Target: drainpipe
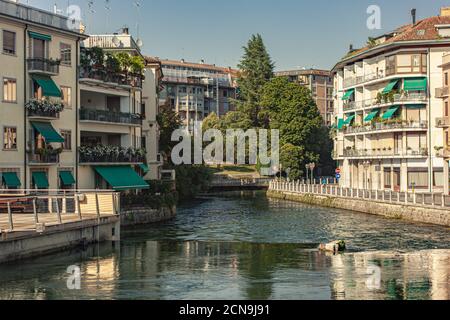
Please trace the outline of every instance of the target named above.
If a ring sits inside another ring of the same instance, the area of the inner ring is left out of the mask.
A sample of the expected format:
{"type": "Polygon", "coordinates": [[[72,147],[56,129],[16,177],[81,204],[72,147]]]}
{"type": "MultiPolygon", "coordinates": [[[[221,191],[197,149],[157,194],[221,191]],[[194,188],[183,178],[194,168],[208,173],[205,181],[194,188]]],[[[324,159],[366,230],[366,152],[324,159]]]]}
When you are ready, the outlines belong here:
{"type": "Polygon", "coordinates": [[[431,59],[430,55],[431,51],[429,47],[427,50],[428,58],[427,68],[428,86],[428,117],[429,121],[428,130],[428,142],[429,146],[428,150],[429,156],[429,192],[432,193],[433,191],[433,175],[434,171],[433,164],[432,151],[431,153],[432,147],[432,139],[431,106],[431,59]]]}
{"type": "MultiPolygon", "coordinates": [[[[28,175],[27,172],[28,168],[27,167],[27,138],[28,134],[27,129],[27,112],[24,106],[23,111],[24,109],[24,183],[23,185],[25,190],[28,187],[27,182],[28,175]]],[[[25,24],[24,34],[24,38],[23,42],[24,46],[23,48],[24,58],[24,79],[23,77],[24,85],[24,104],[26,103],[27,95],[27,35],[29,26],[25,24]]],[[[31,189],[31,185],[30,183],[30,187],[31,189]]]]}
{"type": "Polygon", "coordinates": [[[75,167],[75,178],[76,182],[75,187],[77,191],[79,188],[79,133],[79,112],[80,108],[79,103],[79,95],[81,94],[79,91],[79,56],[80,44],[80,40],[79,36],[77,40],[76,53],[76,66],[75,64],[76,70],[75,69],[76,77],[76,82],[75,86],[76,98],[76,104],[75,108],[76,112],[76,121],[75,126],[76,132],[75,137],[76,135],[75,167]]]}

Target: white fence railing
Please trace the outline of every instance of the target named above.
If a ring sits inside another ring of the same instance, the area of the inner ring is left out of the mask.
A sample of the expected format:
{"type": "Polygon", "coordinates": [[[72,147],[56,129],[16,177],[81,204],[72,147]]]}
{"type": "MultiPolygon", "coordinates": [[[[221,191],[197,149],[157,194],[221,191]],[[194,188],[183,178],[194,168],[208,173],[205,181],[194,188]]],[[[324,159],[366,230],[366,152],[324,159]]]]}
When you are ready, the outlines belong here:
{"type": "Polygon", "coordinates": [[[325,185],[303,184],[299,182],[288,182],[280,180],[270,182],[269,190],[297,194],[310,194],[324,196],[329,196],[343,198],[359,199],[364,200],[403,205],[418,206],[427,206],[443,208],[450,208],[450,196],[436,193],[434,194],[428,193],[396,192],[388,190],[370,190],[350,188],[345,188],[335,185],[325,185]]]}

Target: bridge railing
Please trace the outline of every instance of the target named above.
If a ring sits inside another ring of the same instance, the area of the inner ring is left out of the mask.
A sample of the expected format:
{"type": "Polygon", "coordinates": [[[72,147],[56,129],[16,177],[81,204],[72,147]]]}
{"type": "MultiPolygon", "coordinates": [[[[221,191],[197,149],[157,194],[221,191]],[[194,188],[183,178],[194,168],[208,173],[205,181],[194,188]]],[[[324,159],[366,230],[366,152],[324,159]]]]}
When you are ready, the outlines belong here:
{"type": "Polygon", "coordinates": [[[51,226],[55,226],[80,221],[98,219],[105,217],[120,215],[120,197],[119,193],[113,191],[85,190],[74,190],[70,191],[52,190],[0,190],[0,233],[8,233],[18,231],[30,231],[43,232],[46,225],[51,226]]]}
{"type": "Polygon", "coordinates": [[[437,193],[423,193],[401,192],[396,192],[388,190],[371,190],[352,188],[344,188],[337,185],[315,184],[303,184],[299,182],[288,182],[279,180],[275,180],[270,182],[269,190],[297,194],[310,194],[322,196],[329,196],[341,198],[349,198],[396,204],[402,205],[419,206],[427,206],[439,208],[450,208],[450,196],[448,195],[437,193]]]}
{"type": "Polygon", "coordinates": [[[268,187],[270,182],[274,179],[268,178],[255,178],[241,179],[219,178],[215,178],[211,181],[210,186],[215,187],[244,187],[248,186],[263,187],[268,187]]]}

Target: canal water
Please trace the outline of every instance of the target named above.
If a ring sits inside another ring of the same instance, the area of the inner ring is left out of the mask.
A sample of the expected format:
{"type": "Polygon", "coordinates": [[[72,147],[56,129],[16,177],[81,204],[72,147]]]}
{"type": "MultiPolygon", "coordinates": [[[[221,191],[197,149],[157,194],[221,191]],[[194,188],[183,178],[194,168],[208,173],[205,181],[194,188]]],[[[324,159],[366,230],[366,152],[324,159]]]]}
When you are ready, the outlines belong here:
{"type": "Polygon", "coordinates": [[[106,243],[25,261],[0,266],[0,299],[309,299],[450,299],[450,229],[442,227],[415,224],[345,211],[315,207],[292,202],[267,199],[263,193],[227,193],[216,196],[212,195],[180,207],[177,219],[166,223],[124,230],[121,244],[106,243]],[[317,251],[318,244],[340,239],[347,241],[348,251],[344,254],[334,255],[317,251]],[[66,271],[80,270],[79,282],[66,271]]]}

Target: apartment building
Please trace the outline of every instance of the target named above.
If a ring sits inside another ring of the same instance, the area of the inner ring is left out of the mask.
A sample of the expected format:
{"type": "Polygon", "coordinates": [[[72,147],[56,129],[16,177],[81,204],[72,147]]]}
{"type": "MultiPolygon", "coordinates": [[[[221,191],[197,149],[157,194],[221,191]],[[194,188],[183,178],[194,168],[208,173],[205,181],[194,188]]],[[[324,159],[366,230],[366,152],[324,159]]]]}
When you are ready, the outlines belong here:
{"type": "Polygon", "coordinates": [[[421,192],[448,192],[449,179],[448,168],[448,154],[444,148],[449,142],[442,127],[446,125],[442,118],[445,114],[446,98],[436,93],[437,89],[445,87],[446,56],[450,53],[450,16],[443,10],[441,15],[425,19],[417,22],[413,11],[412,23],[375,39],[364,48],[359,50],[351,50],[333,69],[335,93],[335,157],[341,170],[340,184],[345,187],[370,189],[421,192]]]}
{"type": "Polygon", "coordinates": [[[139,57],[144,61],[140,48],[125,28],[121,34],[99,35],[92,35],[83,41],[81,51],[80,80],[79,141],[79,166],[78,187],[82,189],[114,189],[119,191],[131,189],[145,189],[149,187],[144,178],[150,171],[147,160],[146,148],[143,127],[146,112],[143,97],[145,70],[137,71],[131,71],[127,68],[120,67],[117,54],[125,54],[124,58],[139,57]]]}
{"type": "Polygon", "coordinates": [[[79,44],[85,37],[73,23],[63,16],[41,10],[12,1],[0,0],[0,56],[1,74],[0,127],[3,143],[0,152],[0,188],[18,188],[61,189],[74,187],[77,168],[77,122],[78,90],[77,67],[79,56],[79,44]]]}
{"type": "Polygon", "coordinates": [[[303,69],[301,70],[283,71],[275,72],[275,77],[287,77],[292,82],[307,88],[311,91],[318,108],[324,120],[324,124],[327,126],[331,126],[333,122],[334,108],[334,103],[333,92],[334,88],[333,83],[333,78],[331,72],[327,70],[309,69],[303,69]]]}
{"type": "Polygon", "coordinates": [[[164,75],[163,80],[163,89],[160,96],[162,103],[169,103],[172,108],[178,113],[183,121],[186,128],[192,133],[194,128],[194,123],[200,122],[211,113],[213,112],[220,116],[224,116],[227,112],[235,110],[230,98],[236,98],[236,81],[237,71],[233,69],[220,67],[203,63],[191,63],[184,60],[179,61],[167,60],[161,60],[162,71],[164,75]]]}

